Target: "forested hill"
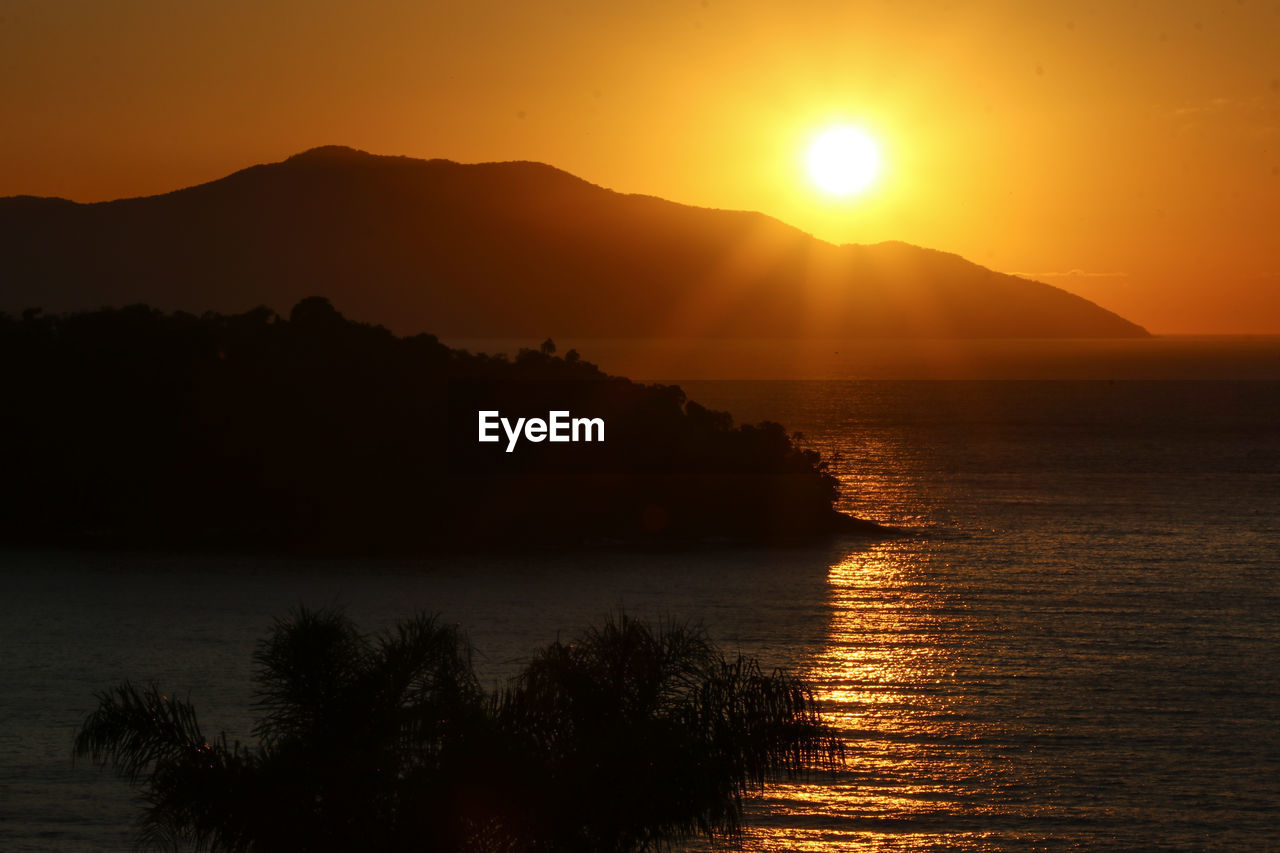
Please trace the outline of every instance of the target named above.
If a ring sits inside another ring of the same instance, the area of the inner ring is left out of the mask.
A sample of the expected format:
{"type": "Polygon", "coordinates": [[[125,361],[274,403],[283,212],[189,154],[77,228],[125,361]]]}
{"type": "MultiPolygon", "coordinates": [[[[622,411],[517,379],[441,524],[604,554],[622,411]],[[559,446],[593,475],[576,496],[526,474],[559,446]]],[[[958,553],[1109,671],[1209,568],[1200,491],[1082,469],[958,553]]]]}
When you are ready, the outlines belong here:
{"type": "Polygon", "coordinates": [[[607,375],[572,352],[557,356],[550,342],[510,359],[452,350],[427,334],[399,338],[384,328],[345,320],[324,298],[299,301],[286,319],[265,308],[238,315],[166,313],[142,305],[55,317],[29,310],[20,318],[0,315],[0,375],[8,400],[0,431],[10,459],[0,494],[0,536],[11,542],[274,548],[371,553],[618,542],[671,544],[711,540],[780,541],[866,527],[832,510],[837,486],[814,452],[800,448],[778,423],[734,427],[730,416],[688,401],[678,387],[640,384],[607,375]],[[603,441],[555,442],[528,437],[479,442],[480,411],[498,412],[512,423],[561,411],[600,424],[603,441]]]}

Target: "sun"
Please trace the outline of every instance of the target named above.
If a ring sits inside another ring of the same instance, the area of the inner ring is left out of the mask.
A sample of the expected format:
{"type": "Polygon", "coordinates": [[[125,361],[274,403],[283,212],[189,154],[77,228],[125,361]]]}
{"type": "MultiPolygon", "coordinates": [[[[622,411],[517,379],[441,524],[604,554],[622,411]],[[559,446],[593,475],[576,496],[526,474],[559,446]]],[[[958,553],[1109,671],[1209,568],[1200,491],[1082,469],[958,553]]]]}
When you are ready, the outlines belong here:
{"type": "Polygon", "coordinates": [[[840,127],[825,131],[816,138],[808,150],[808,164],[810,176],[818,187],[829,194],[843,196],[859,192],[867,188],[877,176],[880,164],[879,154],[873,140],[862,131],[849,127],[840,127]]]}

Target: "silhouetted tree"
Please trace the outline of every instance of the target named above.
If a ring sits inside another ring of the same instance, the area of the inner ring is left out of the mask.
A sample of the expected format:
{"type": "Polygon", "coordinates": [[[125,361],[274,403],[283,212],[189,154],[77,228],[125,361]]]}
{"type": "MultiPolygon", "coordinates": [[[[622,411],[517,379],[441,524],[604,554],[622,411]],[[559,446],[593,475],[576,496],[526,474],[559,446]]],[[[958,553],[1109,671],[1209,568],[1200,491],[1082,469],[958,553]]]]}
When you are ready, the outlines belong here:
{"type": "Polygon", "coordinates": [[[737,840],[742,826],[744,796],[776,773],[795,774],[814,766],[834,766],[842,760],[842,746],[820,719],[808,687],[781,671],[765,674],[753,658],[726,659],[702,631],[672,624],[656,629],[622,615],[565,643],[557,641],[537,656],[500,700],[498,717],[523,752],[517,760],[528,783],[513,800],[525,807],[523,826],[541,851],[628,851],[661,849],[670,842],[697,836],[737,840]]]}
{"type": "Polygon", "coordinates": [[[112,767],[144,794],[141,842],[214,851],[651,851],[696,834],[734,840],[741,829],[743,796],[775,774],[840,763],[841,745],[821,720],[807,687],[783,673],[764,674],[752,659],[726,660],[701,631],[677,626],[650,627],[625,616],[541,652],[510,687],[488,697],[477,687],[465,642],[457,630],[419,616],[376,638],[366,637],[339,613],[303,611],[277,623],[256,653],[259,719],[254,748],[205,737],[188,702],[127,683],[98,695],[99,704],[76,737],[75,754],[112,767]]]}

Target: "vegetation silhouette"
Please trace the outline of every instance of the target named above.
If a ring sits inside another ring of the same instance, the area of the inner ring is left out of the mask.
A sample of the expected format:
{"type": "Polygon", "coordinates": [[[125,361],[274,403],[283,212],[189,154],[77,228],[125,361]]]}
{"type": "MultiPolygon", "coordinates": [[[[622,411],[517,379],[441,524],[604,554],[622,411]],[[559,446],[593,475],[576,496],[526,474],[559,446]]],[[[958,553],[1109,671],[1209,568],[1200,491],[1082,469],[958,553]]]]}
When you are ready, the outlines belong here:
{"type": "Polygon", "coordinates": [[[741,836],[744,796],[774,776],[842,765],[843,745],[822,720],[808,687],[783,671],[764,673],[753,658],[726,659],[701,629],[671,624],[655,627],[625,616],[613,617],[568,643],[557,641],[538,653],[511,686],[486,694],[471,671],[469,646],[457,629],[420,615],[377,637],[365,636],[340,612],[300,610],[276,623],[255,654],[258,684],[256,746],[205,738],[190,702],[127,683],[102,693],[75,740],[75,755],[114,769],[143,793],[140,843],[216,851],[648,851],[697,836],[733,842],[741,836]]]}
{"type": "Polygon", "coordinates": [[[27,310],[20,319],[0,314],[0,372],[9,404],[0,425],[0,443],[14,450],[0,495],[0,537],[12,541],[173,546],[252,547],[356,553],[578,545],[603,541],[667,544],[717,537],[755,541],[798,539],[832,531],[872,529],[834,511],[837,484],[815,452],[803,449],[776,423],[734,426],[730,417],[687,400],[679,387],[640,384],[607,375],[572,351],[558,358],[550,340],[511,359],[450,349],[428,334],[399,338],[382,327],[347,321],[322,297],[301,300],[285,319],[264,307],[239,315],[165,313],[140,305],[58,317],[27,310]],[[604,420],[604,442],[519,444],[477,442],[479,410],[545,419],[553,409],[604,420]]]}

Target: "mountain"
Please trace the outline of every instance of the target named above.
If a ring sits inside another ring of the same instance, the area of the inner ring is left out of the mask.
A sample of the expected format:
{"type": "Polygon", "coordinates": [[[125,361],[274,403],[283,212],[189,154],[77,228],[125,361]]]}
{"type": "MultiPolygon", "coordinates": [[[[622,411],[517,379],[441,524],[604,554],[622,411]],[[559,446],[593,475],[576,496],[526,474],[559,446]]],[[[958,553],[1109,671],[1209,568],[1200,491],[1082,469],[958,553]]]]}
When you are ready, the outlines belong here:
{"type": "Polygon", "coordinates": [[[306,296],[322,293],[352,319],[381,323],[400,333],[430,332],[454,337],[666,337],[699,336],[791,338],[850,337],[1144,337],[1144,329],[1080,297],[1042,283],[994,272],[953,255],[900,243],[834,246],[759,213],[705,209],[604,189],[544,164],[521,162],[474,164],[373,155],[342,147],[324,147],[169,194],[89,204],[33,197],[0,198],[0,310],[68,311],[143,302],[169,310],[237,312],[263,304],[282,312],[306,296]]]}

